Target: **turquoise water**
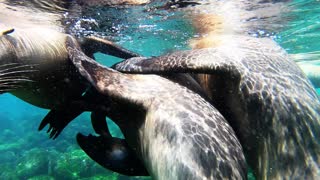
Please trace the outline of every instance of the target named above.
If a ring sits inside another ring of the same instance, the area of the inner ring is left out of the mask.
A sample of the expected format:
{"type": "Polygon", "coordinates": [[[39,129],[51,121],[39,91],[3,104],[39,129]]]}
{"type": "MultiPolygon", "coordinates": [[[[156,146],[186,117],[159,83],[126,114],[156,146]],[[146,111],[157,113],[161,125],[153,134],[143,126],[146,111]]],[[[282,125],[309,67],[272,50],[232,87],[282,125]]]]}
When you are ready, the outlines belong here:
{"type": "MultiPolygon", "coordinates": [[[[0,117],[1,121],[0,126],[1,130],[0,135],[0,179],[115,179],[144,179],[139,177],[130,177],[122,176],[104,169],[98,165],[89,158],[80,150],[75,140],[75,135],[79,132],[86,134],[93,132],[89,118],[89,114],[85,113],[69,124],[56,140],[49,139],[45,131],[38,132],[37,128],[41,120],[46,114],[48,110],[38,108],[22,101],[9,94],[4,94],[0,96],[0,117]]],[[[193,34],[193,30],[190,26],[190,22],[181,20],[179,14],[174,14],[165,12],[150,14],[144,18],[137,18],[142,11],[138,7],[137,10],[132,12],[132,21],[128,20],[125,26],[120,23],[112,26],[117,27],[114,40],[119,44],[131,50],[146,56],[154,56],[187,48],[187,41],[193,34]],[[165,17],[165,21],[161,20],[165,17]]],[[[289,20],[289,25],[276,34],[275,40],[287,50],[291,54],[303,53],[309,55],[307,59],[308,63],[313,64],[318,60],[320,48],[320,33],[318,30],[320,26],[320,7],[318,1],[294,1],[291,6],[295,9],[291,14],[284,15],[289,20]]],[[[99,62],[107,65],[111,65],[120,59],[111,59],[103,54],[97,53],[96,57],[99,62]]],[[[120,132],[114,124],[108,120],[113,136],[121,136],[120,132]]],[[[320,89],[316,90],[320,95],[320,89]]]]}

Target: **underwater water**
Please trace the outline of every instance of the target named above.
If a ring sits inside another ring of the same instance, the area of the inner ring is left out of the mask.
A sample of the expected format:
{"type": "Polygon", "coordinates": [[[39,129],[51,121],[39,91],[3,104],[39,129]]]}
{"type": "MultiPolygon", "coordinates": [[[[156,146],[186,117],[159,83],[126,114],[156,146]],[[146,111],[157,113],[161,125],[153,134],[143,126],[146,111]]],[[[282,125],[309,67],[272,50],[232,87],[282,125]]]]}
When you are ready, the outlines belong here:
{"type": "MultiPolygon", "coordinates": [[[[1,94],[0,99],[0,179],[10,180],[11,179],[49,180],[54,179],[89,179],[108,179],[112,180],[149,179],[148,177],[128,177],[106,170],[89,158],[78,146],[75,137],[78,132],[85,134],[93,133],[93,131],[88,113],[83,114],[68,125],[56,140],[49,139],[45,131],[38,131],[38,126],[48,111],[31,105],[18,99],[10,94],[1,94]]],[[[150,12],[147,16],[139,17],[145,8],[136,7],[135,10],[124,10],[133,17],[119,20],[109,24],[101,25],[99,30],[104,32],[107,36],[111,36],[113,41],[135,52],[145,56],[155,56],[183,49],[187,49],[188,39],[193,36],[193,30],[189,22],[180,18],[179,13],[167,12],[150,12]],[[106,32],[108,28],[104,29],[101,27],[110,27],[111,32],[106,32]]],[[[314,0],[310,1],[295,0],[291,5],[294,10],[289,14],[285,15],[289,22],[286,27],[272,35],[275,40],[291,54],[296,55],[297,61],[314,66],[320,66],[320,30],[320,10],[319,1],[314,0]]],[[[110,66],[121,59],[112,58],[98,52],[95,56],[98,62],[110,66]]],[[[109,127],[113,135],[121,137],[121,133],[113,122],[108,120],[109,127]]],[[[100,19],[96,19],[101,24],[104,22],[104,13],[109,14],[104,11],[110,11],[110,9],[99,9],[100,19]]],[[[320,87],[316,90],[320,95],[320,87]]],[[[249,179],[254,179],[250,173],[249,179]]],[[[116,18],[118,14],[113,14],[116,18]]],[[[119,14],[124,13],[119,11],[119,14]]]]}

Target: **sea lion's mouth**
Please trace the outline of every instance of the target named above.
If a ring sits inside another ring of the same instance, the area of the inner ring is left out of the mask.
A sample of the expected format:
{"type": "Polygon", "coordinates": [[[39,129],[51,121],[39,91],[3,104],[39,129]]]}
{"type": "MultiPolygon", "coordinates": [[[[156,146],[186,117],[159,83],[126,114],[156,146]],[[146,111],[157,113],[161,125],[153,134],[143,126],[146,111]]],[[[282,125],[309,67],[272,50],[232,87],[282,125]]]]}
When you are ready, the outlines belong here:
{"type": "Polygon", "coordinates": [[[28,75],[29,74],[36,71],[34,68],[35,65],[23,65],[16,63],[10,63],[6,64],[0,65],[0,94],[3,93],[11,91],[17,89],[21,87],[23,83],[28,82],[32,82],[32,81],[28,75]]]}

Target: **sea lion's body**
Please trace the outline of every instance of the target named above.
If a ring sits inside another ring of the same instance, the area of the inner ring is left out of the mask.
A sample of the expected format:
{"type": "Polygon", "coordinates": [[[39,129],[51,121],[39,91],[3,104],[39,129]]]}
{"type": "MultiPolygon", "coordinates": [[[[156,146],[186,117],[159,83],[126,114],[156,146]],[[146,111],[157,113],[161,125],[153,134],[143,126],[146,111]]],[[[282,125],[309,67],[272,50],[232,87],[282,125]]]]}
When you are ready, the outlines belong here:
{"type": "Polygon", "coordinates": [[[241,147],[235,136],[233,131],[218,111],[200,96],[185,88],[162,77],[151,75],[125,75],[100,65],[96,63],[81,52],[73,48],[72,43],[69,49],[72,60],[82,75],[92,83],[92,84],[101,94],[98,100],[102,102],[96,106],[100,111],[104,111],[112,120],[116,122],[122,131],[129,145],[136,153],[146,167],[150,175],[155,179],[217,179],[221,178],[234,179],[246,179],[246,167],[241,147]]]}
{"type": "MultiPolygon", "coordinates": [[[[42,1],[18,3],[14,1],[1,1],[0,12],[0,32],[5,32],[0,35],[0,93],[9,92],[23,100],[36,106],[49,109],[60,106],[67,106],[66,102],[80,98],[86,87],[85,82],[83,82],[69,60],[65,44],[66,37],[70,37],[61,23],[63,14],[67,9],[59,5],[65,2],[56,1],[48,2],[42,1]],[[8,30],[14,29],[9,33],[8,30]]],[[[80,42],[88,56],[92,57],[95,52],[99,51],[108,53],[109,49],[111,54],[120,57],[129,57],[134,54],[124,50],[105,40],[93,37],[81,37],[77,39],[80,42]]]]}
{"type": "Polygon", "coordinates": [[[130,59],[125,63],[120,63],[115,69],[125,72],[138,73],[192,73],[209,96],[217,109],[223,114],[235,131],[244,149],[248,163],[251,167],[257,179],[316,179],[320,177],[320,105],[319,98],[307,77],[284,50],[270,38],[264,36],[272,32],[277,32],[282,26],[281,13],[289,9],[283,1],[243,1],[227,0],[223,1],[211,0],[205,0],[184,9],[192,20],[199,37],[192,39],[191,44],[193,50],[188,51],[176,52],[166,55],[145,60],[130,59]],[[268,33],[259,35],[258,29],[268,33]]]}
{"type": "Polygon", "coordinates": [[[268,38],[256,38],[245,36],[229,36],[229,45],[211,48],[178,52],[145,60],[133,59],[115,66],[117,70],[128,72],[151,73],[177,72],[194,73],[199,75],[197,79],[212,101],[217,109],[223,114],[235,131],[247,155],[247,161],[256,174],[258,179],[269,178],[318,178],[320,174],[320,146],[319,142],[320,132],[320,105],[319,98],[310,82],[301,70],[277,44],[268,38]]]}

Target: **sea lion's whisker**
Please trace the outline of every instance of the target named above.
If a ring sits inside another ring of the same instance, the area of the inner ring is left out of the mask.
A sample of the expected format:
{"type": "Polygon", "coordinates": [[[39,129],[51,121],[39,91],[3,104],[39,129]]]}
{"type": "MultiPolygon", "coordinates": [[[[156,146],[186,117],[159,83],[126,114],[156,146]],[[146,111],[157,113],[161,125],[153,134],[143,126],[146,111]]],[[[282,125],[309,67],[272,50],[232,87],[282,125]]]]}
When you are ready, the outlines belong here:
{"type": "Polygon", "coordinates": [[[2,89],[8,89],[9,88],[13,90],[18,88],[21,87],[19,84],[0,84],[0,89],[4,90],[2,89]]]}
{"type": "Polygon", "coordinates": [[[15,71],[11,72],[3,73],[0,72],[0,77],[3,76],[15,74],[22,73],[28,73],[38,71],[36,70],[24,70],[20,71],[15,71]]]}
{"type": "Polygon", "coordinates": [[[20,87],[22,86],[12,86],[10,87],[0,87],[0,93],[3,93],[15,90],[20,87]]]}
{"type": "Polygon", "coordinates": [[[21,78],[20,79],[12,78],[8,78],[4,79],[0,79],[0,83],[3,84],[5,84],[7,82],[14,82],[18,83],[23,82],[33,82],[33,80],[21,78]]]}
{"type": "Polygon", "coordinates": [[[9,64],[4,64],[0,65],[0,68],[3,67],[14,65],[17,65],[19,63],[7,63],[9,64]]]}
{"type": "Polygon", "coordinates": [[[4,72],[16,69],[28,67],[33,67],[33,65],[21,65],[19,66],[15,66],[10,68],[2,69],[0,72],[0,73],[3,72],[4,72]]]}
{"type": "Polygon", "coordinates": [[[13,88],[20,87],[16,85],[19,83],[2,83],[1,82],[0,87],[15,87],[13,88]]]}
{"type": "Polygon", "coordinates": [[[13,89],[0,89],[0,93],[3,93],[8,92],[12,90],[15,90],[13,89]]]}

